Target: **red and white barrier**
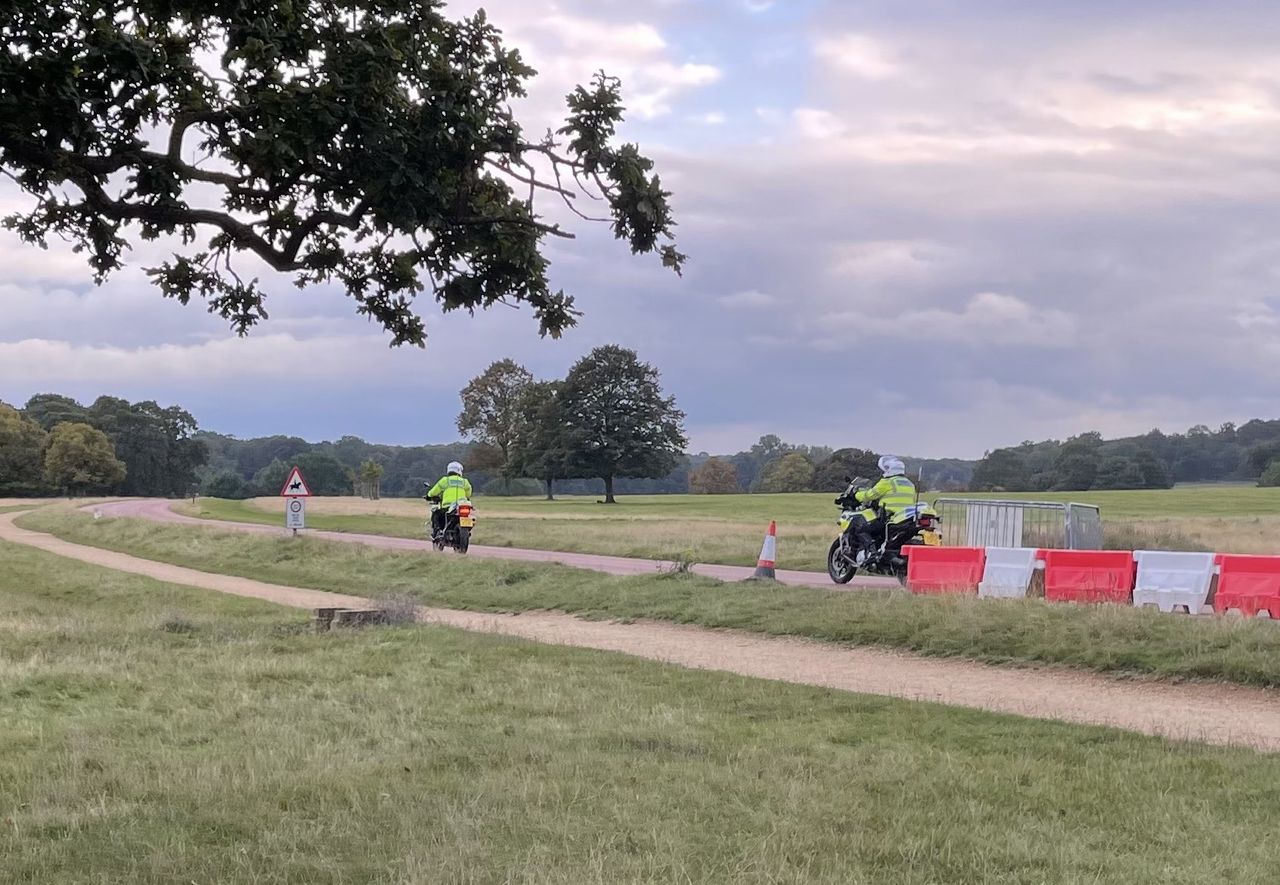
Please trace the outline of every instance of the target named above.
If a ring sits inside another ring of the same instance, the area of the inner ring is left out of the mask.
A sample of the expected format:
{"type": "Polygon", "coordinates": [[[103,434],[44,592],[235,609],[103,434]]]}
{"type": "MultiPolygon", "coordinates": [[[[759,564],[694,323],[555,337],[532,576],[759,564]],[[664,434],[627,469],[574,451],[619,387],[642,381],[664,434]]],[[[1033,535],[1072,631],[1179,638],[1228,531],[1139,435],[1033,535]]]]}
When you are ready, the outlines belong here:
{"type": "Polygon", "coordinates": [[[1216,556],[1211,553],[1192,553],[1161,551],[1136,551],[1133,555],[1137,563],[1137,575],[1132,600],[1136,608],[1154,604],[1161,612],[1172,612],[1178,607],[1186,607],[1188,614],[1199,614],[1206,605],[1216,567],[1216,556]]]}
{"type": "Polygon", "coordinates": [[[1214,602],[1215,611],[1222,612],[1237,610],[1247,616],[1254,616],[1264,611],[1273,619],[1280,618],[1280,556],[1220,555],[1218,559],[1220,572],[1219,583],[1214,602]]]}
{"type": "Polygon", "coordinates": [[[984,598],[1026,598],[1036,569],[1043,567],[1043,552],[1033,548],[1016,548],[990,547],[986,550],[985,567],[982,580],[978,587],[978,596],[984,598]]]}

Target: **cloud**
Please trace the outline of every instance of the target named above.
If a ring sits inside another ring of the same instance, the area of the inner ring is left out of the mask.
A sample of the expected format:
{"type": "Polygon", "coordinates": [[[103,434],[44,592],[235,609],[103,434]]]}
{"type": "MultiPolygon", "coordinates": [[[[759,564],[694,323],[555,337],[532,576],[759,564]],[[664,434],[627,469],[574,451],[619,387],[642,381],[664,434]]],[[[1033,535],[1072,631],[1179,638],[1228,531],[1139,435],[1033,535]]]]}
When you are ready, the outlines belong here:
{"type": "MultiPolygon", "coordinates": [[[[771,431],[797,442],[857,446],[924,455],[978,455],[991,447],[1096,428],[1111,434],[1280,415],[1280,400],[1266,367],[1280,357],[1280,184],[1272,147],[1280,135],[1280,66],[1268,36],[1280,23],[1280,10],[1242,2],[1035,6],[987,0],[912,8],[887,0],[855,4],[698,4],[671,0],[491,0],[488,13],[541,73],[517,113],[533,133],[563,117],[563,94],[602,67],[622,77],[630,113],[623,136],[653,154],[676,211],[681,248],[691,256],[683,281],[625,252],[603,226],[573,224],[579,241],[549,246],[553,282],[577,297],[583,323],[560,341],[538,340],[527,311],[442,317],[424,303],[432,338],[427,353],[396,354],[338,291],[295,292],[272,276],[272,322],[245,342],[232,338],[219,318],[160,299],[137,268],[150,258],[141,243],[130,271],[95,289],[81,260],[57,242],[44,254],[0,231],[0,398],[24,398],[36,389],[127,390],[142,398],[167,388],[211,427],[241,433],[280,430],[281,403],[302,396],[320,411],[309,432],[417,442],[452,438],[457,389],[491,361],[510,356],[553,378],[594,345],[616,342],[640,351],[688,413],[695,449],[734,450],[771,431]],[[846,411],[814,406],[836,388],[850,394],[846,411]]],[[[480,3],[451,3],[455,15],[480,3]]]]}
{"type": "Polygon", "coordinates": [[[733,309],[758,309],[776,306],[779,302],[774,296],[755,290],[745,290],[733,294],[722,296],[716,299],[718,304],[733,309]]]}
{"type": "Polygon", "coordinates": [[[815,54],[821,59],[837,68],[840,72],[873,81],[885,80],[900,75],[901,66],[894,52],[877,40],[865,34],[845,33],[835,36],[822,38],[815,44],[815,54]]]}
{"type": "Polygon", "coordinates": [[[1016,296],[984,291],[972,297],[958,310],[939,308],[907,310],[897,314],[872,316],[843,314],[828,317],[828,322],[850,321],[864,334],[886,334],[908,330],[925,342],[954,342],[976,348],[1009,345],[1039,350],[1071,348],[1076,344],[1078,325],[1076,318],[1061,310],[1034,306],[1016,296]]]}

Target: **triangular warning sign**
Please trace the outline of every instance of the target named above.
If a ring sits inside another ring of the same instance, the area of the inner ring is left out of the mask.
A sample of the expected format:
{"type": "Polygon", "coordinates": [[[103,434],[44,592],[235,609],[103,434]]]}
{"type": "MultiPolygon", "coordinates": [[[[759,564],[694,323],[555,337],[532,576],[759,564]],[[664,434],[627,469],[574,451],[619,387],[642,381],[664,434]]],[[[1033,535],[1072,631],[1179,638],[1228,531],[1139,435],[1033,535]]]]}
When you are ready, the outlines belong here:
{"type": "Polygon", "coordinates": [[[294,466],[280,493],[281,497],[311,497],[311,492],[306,484],[298,467],[294,466]]]}

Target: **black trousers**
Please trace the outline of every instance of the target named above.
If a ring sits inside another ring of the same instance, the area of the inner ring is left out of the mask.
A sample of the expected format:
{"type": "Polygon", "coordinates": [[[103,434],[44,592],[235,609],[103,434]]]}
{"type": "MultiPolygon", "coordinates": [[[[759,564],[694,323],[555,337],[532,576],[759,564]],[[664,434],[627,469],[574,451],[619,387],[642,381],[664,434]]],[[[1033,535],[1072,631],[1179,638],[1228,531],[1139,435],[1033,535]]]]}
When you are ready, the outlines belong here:
{"type": "Polygon", "coordinates": [[[848,530],[850,538],[850,546],[853,551],[870,550],[876,548],[880,545],[884,528],[884,521],[882,517],[869,524],[863,516],[855,516],[848,530]]]}

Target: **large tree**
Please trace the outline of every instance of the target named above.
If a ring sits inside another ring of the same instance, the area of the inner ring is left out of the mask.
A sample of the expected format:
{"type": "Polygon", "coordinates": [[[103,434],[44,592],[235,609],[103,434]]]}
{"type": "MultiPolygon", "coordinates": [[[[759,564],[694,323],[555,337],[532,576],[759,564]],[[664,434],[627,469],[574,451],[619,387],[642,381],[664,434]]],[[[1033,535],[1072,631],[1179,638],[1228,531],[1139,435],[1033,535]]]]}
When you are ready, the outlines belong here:
{"type": "MultiPolygon", "coordinates": [[[[314,451],[301,454],[295,462],[303,474],[311,494],[319,496],[341,496],[351,494],[354,488],[353,479],[354,471],[348,469],[332,455],[314,451]]],[[[274,493],[278,494],[278,487],[274,493]]]]}
{"type": "Polygon", "coordinates": [[[43,465],[42,458],[48,435],[40,425],[7,404],[0,403],[0,495],[28,495],[40,493],[44,487],[43,465]]]}
{"type": "Polygon", "coordinates": [[[208,453],[205,445],[193,437],[198,425],[192,415],[179,407],[162,407],[153,401],[134,403],[115,397],[101,396],[88,408],[88,422],[111,437],[118,457],[127,465],[128,474],[119,492],[126,495],[176,496],[184,494],[195,481],[196,468],[205,463],[208,453]]]}
{"type": "Polygon", "coordinates": [[[101,431],[84,423],[63,423],[56,426],[50,435],[44,458],[46,479],[55,487],[73,495],[93,491],[107,491],[121,483],[126,477],[126,465],[115,456],[110,439],[101,431]]]}
{"type": "Polygon", "coordinates": [[[45,431],[51,431],[58,423],[90,423],[88,410],[74,399],[58,394],[47,393],[33,395],[23,408],[24,415],[39,424],[45,431]]]}
{"type": "Polygon", "coordinates": [[[810,489],[814,474],[814,467],[807,457],[797,452],[786,455],[770,464],[765,470],[753,491],[760,493],[786,493],[806,491],[810,489]]]}
{"type": "Polygon", "coordinates": [[[43,246],[52,234],[84,253],[99,282],[119,267],[132,240],[167,237],[179,244],[171,259],[148,271],[161,293],[185,303],[197,296],[242,334],[267,316],[256,266],[291,275],[297,286],[336,283],[398,343],[424,344],[426,330],[413,301],[426,287],[445,311],[519,302],[530,304],[544,334],[556,335],[575,321],[573,299],[549,287],[543,239],[573,236],[541,215],[534,198],[563,200],[572,210],[582,192],[603,200],[615,235],[637,253],[659,253],[664,264],[678,271],[684,258],[670,242],[674,221],[654,165],[632,144],[617,145],[614,132],[623,115],[619,82],[603,74],[569,94],[566,124],[543,138],[529,138],[509,109],[534,73],[481,13],[458,21],[445,16],[441,0],[246,0],[237,3],[184,0],[33,0],[0,4],[0,168],[34,199],[34,210],[6,220],[25,241],[43,246]]]}
{"type": "Polygon", "coordinates": [[[456,421],[459,432],[480,444],[497,450],[500,454],[499,467],[506,468],[510,461],[511,446],[518,430],[520,419],[519,405],[521,396],[533,381],[532,373],[511,359],[504,359],[493,363],[480,375],[470,381],[461,392],[462,409],[456,421]]]}
{"type": "Polygon", "coordinates": [[[721,458],[712,457],[691,472],[689,476],[690,491],[696,494],[733,494],[740,491],[738,476],[735,466],[730,462],[721,458]]]}
{"type": "Polygon", "coordinates": [[[878,455],[872,451],[854,448],[844,448],[836,451],[816,466],[812,482],[812,486],[815,491],[828,492],[843,492],[849,482],[844,477],[872,479],[879,476],[878,455]]]}
{"type": "Polygon", "coordinates": [[[554,500],[554,482],[568,477],[568,452],[566,446],[567,429],[560,398],[561,382],[533,382],[525,388],[517,404],[518,418],[506,470],[507,478],[524,477],[535,478],[545,483],[547,500],[554,500]]]}
{"type": "Polygon", "coordinates": [[[976,466],[969,487],[975,491],[1025,491],[1032,487],[1032,475],[1022,455],[1014,449],[999,449],[987,454],[976,466]]]}
{"type": "Polygon", "coordinates": [[[639,360],[635,352],[615,345],[598,347],[572,367],[564,382],[560,398],[565,426],[570,471],[573,475],[598,477],[604,480],[606,503],[615,503],[614,482],[615,477],[661,477],[677,467],[687,441],[683,428],[684,413],[677,409],[674,398],[662,395],[658,370],[639,360]]]}

